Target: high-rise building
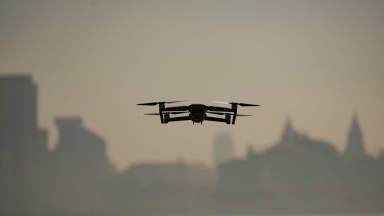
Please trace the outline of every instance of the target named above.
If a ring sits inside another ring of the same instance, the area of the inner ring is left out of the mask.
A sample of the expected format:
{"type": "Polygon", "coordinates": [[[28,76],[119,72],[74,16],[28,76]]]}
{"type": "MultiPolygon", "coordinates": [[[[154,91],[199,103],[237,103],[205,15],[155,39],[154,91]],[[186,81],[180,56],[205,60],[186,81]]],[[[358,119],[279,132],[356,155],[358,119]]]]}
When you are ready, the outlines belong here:
{"type": "Polygon", "coordinates": [[[0,200],[6,199],[8,204],[5,206],[0,206],[4,210],[10,210],[15,209],[24,210],[37,207],[34,203],[36,200],[34,197],[36,191],[42,156],[47,151],[46,146],[46,133],[37,129],[37,87],[33,82],[31,77],[27,75],[14,75],[12,76],[0,76],[0,158],[1,188],[7,188],[4,194],[0,192],[0,200]]]}
{"type": "Polygon", "coordinates": [[[15,150],[14,154],[21,154],[22,147],[30,148],[37,143],[31,142],[36,139],[37,116],[36,93],[36,86],[32,81],[31,76],[5,76],[0,78],[0,134],[1,132],[0,141],[1,148],[11,149],[15,150]]]}
{"type": "Polygon", "coordinates": [[[352,123],[348,136],[348,141],[346,149],[343,155],[343,160],[344,162],[348,162],[359,161],[365,159],[366,157],[365,149],[363,141],[363,137],[357,118],[358,117],[354,115],[352,123]]]}
{"type": "Polygon", "coordinates": [[[59,141],[56,148],[54,152],[57,158],[61,160],[68,166],[72,166],[76,167],[80,169],[90,169],[96,165],[98,165],[98,171],[105,169],[109,169],[109,163],[108,159],[106,155],[106,145],[104,139],[98,135],[85,128],[82,124],[82,120],[77,117],[70,117],[68,118],[57,118],[56,123],[59,129],[59,141]],[[68,157],[68,156],[71,156],[70,161],[68,157]]]}
{"type": "Polygon", "coordinates": [[[63,118],[57,118],[55,122],[59,130],[59,140],[53,153],[54,157],[55,170],[53,171],[55,182],[54,193],[57,198],[54,208],[58,210],[74,209],[78,211],[82,211],[88,209],[94,209],[101,210],[104,208],[103,203],[103,193],[114,173],[114,168],[110,163],[106,153],[106,145],[104,139],[97,134],[92,132],[83,126],[81,118],[77,117],[67,117],[63,118]],[[67,185],[72,185],[68,189],[67,185]]]}
{"type": "Polygon", "coordinates": [[[233,140],[231,135],[227,133],[220,133],[218,134],[217,134],[214,140],[213,149],[213,153],[214,167],[218,167],[219,164],[227,162],[233,158],[233,152],[234,147],[233,140]]]}

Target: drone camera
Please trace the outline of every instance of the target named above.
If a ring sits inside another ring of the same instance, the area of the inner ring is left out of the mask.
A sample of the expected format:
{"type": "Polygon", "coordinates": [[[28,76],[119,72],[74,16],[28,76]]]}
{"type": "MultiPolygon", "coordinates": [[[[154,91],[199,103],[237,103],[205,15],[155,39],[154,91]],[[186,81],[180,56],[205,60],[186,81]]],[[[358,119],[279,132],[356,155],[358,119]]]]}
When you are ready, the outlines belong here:
{"type": "Polygon", "coordinates": [[[230,124],[231,118],[231,114],[226,114],[225,117],[226,123],[229,124],[230,124]]]}
{"type": "Polygon", "coordinates": [[[169,113],[165,113],[164,116],[164,123],[167,124],[170,117],[170,114],[169,113]]]}

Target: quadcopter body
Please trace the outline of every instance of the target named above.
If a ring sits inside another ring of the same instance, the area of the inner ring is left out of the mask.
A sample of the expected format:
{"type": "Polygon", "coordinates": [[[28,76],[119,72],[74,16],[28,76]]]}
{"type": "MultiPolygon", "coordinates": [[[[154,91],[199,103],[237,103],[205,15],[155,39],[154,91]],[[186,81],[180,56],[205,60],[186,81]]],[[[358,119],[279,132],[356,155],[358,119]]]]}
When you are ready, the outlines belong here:
{"type": "Polygon", "coordinates": [[[159,113],[153,113],[141,114],[144,115],[156,115],[160,116],[161,123],[166,124],[170,122],[183,121],[192,121],[194,125],[194,123],[201,123],[201,124],[205,121],[223,122],[227,124],[231,124],[231,119],[233,124],[235,124],[236,118],[238,116],[252,116],[250,115],[237,114],[237,107],[240,106],[259,106],[259,105],[231,102],[225,102],[211,101],[214,102],[226,104],[231,104],[231,108],[213,106],[209,106],[202,104],[192,104],[187,106],[183,106],[165,107],[165,103],[166,104],[181,102],[183,101],[173,101],[169,102],[155,102],[138,104],[136,105],[141,105],[150,106],[159,105],[159,113]],[[211,116],[212,115],[223,115],[225,118],[220,118],[211,116]],[[171,115],[179,115],[184,113],[184,116],[175,117],[171,117],[171,115]]]}

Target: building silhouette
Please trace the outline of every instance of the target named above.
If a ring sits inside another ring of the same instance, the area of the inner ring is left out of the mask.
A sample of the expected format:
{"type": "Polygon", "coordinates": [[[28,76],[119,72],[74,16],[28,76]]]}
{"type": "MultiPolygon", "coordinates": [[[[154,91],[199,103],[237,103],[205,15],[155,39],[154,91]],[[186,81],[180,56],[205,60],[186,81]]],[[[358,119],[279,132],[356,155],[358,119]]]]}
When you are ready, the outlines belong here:
{"type": "Polygon", "coordinates": [[[361,132],[358,125],[356,116],[354,118],[350,129],[347,151],[341,154],[330,144],[320,140],[316,140],[296,131],[293,127],[290,119],[288,119],[280,141],[262,154],[255,154],[250,148],[245,159],[236,159],[220,165],[219,172],[219,184],[217,189],[218,213],[223,214],[285,213],[334,213],[341,212],[345,213],[354,212],[383,212],[384,208],[381,203],[384,199],[384,188],[382,182],[384,182],[384,163],[380,158],[376,159],[365,155],[361,132]]]}
{"type": "Polygon", "coordinates": [[[348,141],[346,149],[343,155],[343,158],[344,162],[348,163],[365,160],[367,157],[363,141],[363,136],[359,125],[358,120],[356,115],[354,115],[352,122],[352,124],[349,131],[348,137],[348,141]]]}
{"type": "Polygon", "coordinates": [[[213,192],[215,182],[213,170],[208,168],[202,164],[198,163],[187,164],[181,159],[176,162],[154,163],[142,163],[133,165],[124,171],[118,178],[117,183],[110,189],[106,199],[109,206],[114,209],[119,209],[129,214],[160,214],[164,215],[173,214],[189,214],[214,213],[213,192]]]}
{"type": "Polygon", "coordinates": [[[120,210],[129,214],[186,214],[186,165],[181,161],[174,163],[162,163],[156,164],[150,163],[136,164],[124,171],[118,178],[118,183],[111,188],[107,196],[107,203],[111,208],[120,210]]]}
{"type": "Polygon", "coordinates": [[[55,164],[51,173],[54,173],[52,179],[54,183],[52,189],[54,196],[59,197],[50,205],[56,210],[62,211],[69,209],[80,211],[98,210],[100,211],[105,209],[103,197],[111,181],[115,174],[114,168],[110,163],[105,151],[106,146],[105,142],[101,137],[87,129],[82,124],[82,120],[77,117],[67,117],[65,118],[57,118],[55,122],[59,129],[59,140],[55,149],[52,154],[52,163],[55,164]]]}
{"type": "Polygon", "coordinates": [[[214,139],[213,150],[214,170],[200,163],[186,163],[182,160],[166,163],[147,163],[135,164],[121,173],[116,173],[106,154],[106,142],[101,136],[85,127],[80,117],[64,117],[56,118],[55,123],[59,130],[59,139],[55,149],[49,152],[47,148],[47,131],[39,128],[37,122],[37,88],[30,76],[0,76],[0,215],[87,215],[117,213],[128,215],[163,215],[254,214],[341,213],[384,212],[384,153],[377,158],[366,153],[363,138],[363,134],[356,116],[354,116],[349,130],[347,146],[344,152],[338,152],[334,146],[327,142],[309,137],[296,129],[288,117],[279,141],[261,153],[254,152],[250,145],[245,158],[233,158],[233,138],[227,133],[218,134],[214,139]]]}
{"type": "Polygon", "coordinates": [[[31,77],[27,75],[17,75],[15,76],[4,76],[0,77],[0,165],[1,180],[0,191],[0,209],[4,211],[27,211],[31,209],[39,208],[40,202],[40,194],[43,178],[43,162],[46,158],[47,154],[47,132],[38,128],[37,123],[37,87],[33,82],[31,77]]]}

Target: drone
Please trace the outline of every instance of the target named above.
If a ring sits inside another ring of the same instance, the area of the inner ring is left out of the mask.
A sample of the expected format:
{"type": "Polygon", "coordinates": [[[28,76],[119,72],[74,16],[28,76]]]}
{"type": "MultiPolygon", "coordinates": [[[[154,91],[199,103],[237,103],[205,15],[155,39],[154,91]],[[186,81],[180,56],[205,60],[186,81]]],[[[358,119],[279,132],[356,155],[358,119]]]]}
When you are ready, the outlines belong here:
{"type": "Polygon", "coordinates": [[[166,124],[170,122],[183,121],[192,121],[194,125],[194,123],[201,123],[201,124],[205,121],[223,122],[227,124],[231,124],[231,117],[233,116],[232,120],[232,124],[235,124],[237,116],[250,116],[252,115],[237,114],[237,106],[243,106],[245,107],[250,106],[260,106],[260,105],[232,102],[228,102],[210,101],[212,102],[224,104],[231,104],[231,108],[213,106],[209,106],[202,104],[192,104],[188,106],[165,107],[165,104],[169,104],[174,103],[186,101],[184,100],[181,101],[159,102],[142,103],[136,105],[147,106],[152,106],[159,105],[159,113],[147,113],[142,115],[156,115],[160,116],[161,124],[166,124]],[[175,117],[171,117],[171,115],[179,115],[182,114],[190,114],[186,116],[175,117]],[[209,116],[212,115],[224,115],[224,118],[220,118],[209,116]]]}

